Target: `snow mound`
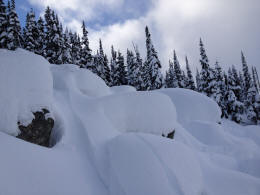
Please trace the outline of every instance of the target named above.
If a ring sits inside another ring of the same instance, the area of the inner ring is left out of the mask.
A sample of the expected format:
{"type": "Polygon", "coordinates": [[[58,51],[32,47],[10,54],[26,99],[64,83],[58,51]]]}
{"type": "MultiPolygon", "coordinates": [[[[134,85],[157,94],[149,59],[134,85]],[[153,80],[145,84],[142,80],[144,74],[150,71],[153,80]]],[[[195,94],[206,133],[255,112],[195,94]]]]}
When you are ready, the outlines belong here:
{"type": "Polygon", "coordinates": [[[31,112],[40,111],[43,107],[51,111],[52,103],[53,83],[51,73],[49,69],[49,63],[42,57],[21,49],[14,51],[10,51],[1,49],[0,52],[0,100],[0,108],[1,112],[0,117],[0,130],[11,135],[17,136],[20,132],[17,126],[18,121],[24,125],[28,125],[35,116],[31,112]]]}
{"type": "Polygon", "coordinates": [[[136,90],[133,86],[125,85],[121,86],[114,86],[110,88],[111,92],[115,93],[113,94],[120,93],[135,92],[136,90]]]}
{"type": "Polygon", "coordinates": [[[67,86],[73,87],[73,90],[77,89],[80,93],[92,98],[110,95],[111,93],[109,88],[101,78],[94,74],[90,71],[86,69],[82,69],[75,65],[71,64],[65,64],[61,66],[59,66],[55,65],[51,67],[52,72],[54,76],[54,87],[58,89],[66,89],[67,86]],[[66,86],[63,85],[65,84],[66,86]]]}
{"type": "Polygon", "coordinates": [[[170,97],[176,108],[178,122],[183,125],[189,123],[189,122],[199,120],[197,121],[211,122],[215,123],[220,121],[221,111],[217,104],[211,99],[204,95],[191,90],[185,89],[175,88],[173,89],[165,89],[157,90],[160,92],[170,97]]]}
{"type": "Polygon", "coordinates": [[[178,127],[178,124],[176,120],[176,113],[175,108],[171,101],[167,96],[160,93],[154,92],[133,92],[131,93],[122,93],[104,98],[102,101],[104,112],[107,117],[116,128],[118,130],[122,132],[140,132],[156,134],[160,135],[164,134],[168,134],[178,127]]]}
{"type": "Polygon", "coordinates": [[[194,154],[193,151],[186,147],[182,144],[173,142],[170,140],[151,135],[139,134],[131,134],[127,135],[120,135],[113,139],[108,145],[109,154],[110,176],[109,190],[110,194],[125,195],[144,195],[142,194],[156,195],[160,194],[167,195],[174,195],[185,194],[189,195],[198,194],[202,194],[203,190],[203,178],[199,163],[194,154]]]}

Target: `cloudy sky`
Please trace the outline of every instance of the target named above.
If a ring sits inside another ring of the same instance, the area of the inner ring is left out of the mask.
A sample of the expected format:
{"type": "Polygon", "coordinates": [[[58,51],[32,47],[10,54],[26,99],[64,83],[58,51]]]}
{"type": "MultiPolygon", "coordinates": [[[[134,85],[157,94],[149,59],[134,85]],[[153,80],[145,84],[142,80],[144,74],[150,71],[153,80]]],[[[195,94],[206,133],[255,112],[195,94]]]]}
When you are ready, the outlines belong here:
{"type": "Polygon", "coordinates": [[[260,0],[16,0],[17,4],[17,11],[22,21],[26,12],[32,7],[38,15],[42,14],[47,5],[56,10],[64,24],[73,30],[81,32],[80,28],[82,20],[85,20],[89,31],[90,44],[93,51],[96,51],[99,37],[103,40],[103,44],[106,51],[109,55],[111,45],[125,53],[126,48],[132,48],[132,42],[137,43],[143,56],[145,56],[145,43],[144,26],[148,25],[152,34],[153,42],[157,50],[164,69],[168,67],[168,60],[172,57],[173,49],[175,49],[181,62],[183,62],[185,55],[189,57],[193,70],[199,66],[199,51],[198,44],[200,36],[203,40],[212,66],[217,60],[225,67],[233,64],[241,68],[240,55],[240,51],[243,50],[247,58],[248,63],[257,67],[260,73],[260,0]]]}

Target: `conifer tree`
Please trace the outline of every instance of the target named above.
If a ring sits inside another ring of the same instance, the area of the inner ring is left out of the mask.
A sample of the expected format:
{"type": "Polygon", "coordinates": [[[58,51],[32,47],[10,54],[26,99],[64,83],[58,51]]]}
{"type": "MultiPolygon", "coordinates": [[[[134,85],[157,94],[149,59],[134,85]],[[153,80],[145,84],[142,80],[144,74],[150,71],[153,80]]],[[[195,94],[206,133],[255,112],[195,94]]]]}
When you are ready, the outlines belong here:
{"type": "Polygon", "coordinates": [[[231,71],[233,86],[232,84],[232,89],[234,93],[237,98],[237,100],[242,102],[243,98],[242,95],[243,97],[243,93],[242,84],[239,77],[238,73],[234,65],[232,65],[231,71]]]}
{"type": "Polygon", "coordinates": [[[81,47],[82,47],[80,57],[81,55],[81,58],[80,63],[82,67],[88,67],[90,62],[91,64],[92,62],[91,49],[89,48],[88,31],[87,31],[85,26],[85,22],[83,20],[82,25],[82,34],[83,32],[81,47]]]}
{"type": "MultiPolygon", "coordinates": [[[[74,35],[71,31],[69,34],[70,35],[70,39],[72,47],[72,60],[73,64],[80,65],[80,54],[82,50],[81,49],[81,44],[80,37],[76,34],[78,33],[74,33],[74,35]]],[[[92,64],[88,64],[88,66],[86,68],[90,69],[92,72],[93,67],[92,64]]]]}
{"type": "Polygon", "coordinates": [[[180,65],[175,51],[174,49],[174,58],[173,56],[174,63],[173,61],[174,65],[174,69],[176,78],[178,83],[178,87],[180,88],[184,88],[185,86],[184,79],[181,68],[180,69],[180,65]]]}
{"type": "Polygon", "coordinates": [[[63,64],[69,64],[73,63],[72,58],[72,53],[71,42],[69,32],[67,28],[66,27],[65,33],[63,35],[64,45],[63,43],[64,48],[63,46],[62,60],[63,64]]]}
{"type": "Polygon", "coordinates": [[[108,63],[108,59],[106,54],[104,53],[103,46],[101,39],[99,41],[99,52],[101,56],[102,60],[102,77],[104,81],[105,81],[108,86],[109,86],[111,81],[110,70],[108,63]]]}
{"type": "Polygon", "coordinates": [[[8,19],[7,34],[8,38],[7,43],[7,48],[11,50],[15,50],[17,48],[22,46],[22,42],[21,28],[19,20],[15,9],[15,0],[11,0],[11,6],[9,0],[8,2],[9,6],[8,7],[8,19]]]}
{"type": "Polygon", "coordinates": [[[173,62],[172,63],[169,59],[169,68],[166,73],[165,82],[165,87],[168,88],[175,88],[179,87],[177,77],[176,79],[176,74],[174,69],[173,62]]]}
{"type": "Polygon", "coordinates": [[[126,68],[124,64],[124,58],[120,51],[118,51],[117,59],[116,64],[117,62],[117,69],[118,67],[117,71],[119,72],[119,85],[127,85],[127,73],[126,68]]]}
{"type": "Polygon", "coordinates": [[[111,68],[111,86],[119,86],[120,84],[120,75],[118,70],[117,55],[116,50],[115,52],[113,45],[111,48],[111,57],[112,55],[110,64],[111,68]]]}
{"type": "Polygon", "coordinates": [[[200,75],[200,74],[197,68],[196,69],[196,83],[197,87],[196,88],[198,92],[202,92],[201,80],[200,75]]]}
{"type": "Polygon", "coordinates": [[[254,85],[258,93],[259,93],[259,89],[260,91],[259,86],[260,88],[259,84],[259,80],[257,72],[256,67],[253,67],[252,65],[252,73],[254,85]]]}
{"type": "Polygon", "coordinates": [[[215,85],[214,76],[214,72],[210,66],[209,63],[208,57],[207,57],[203,42],[202,41],[200,38],[200,55],[201,57],[200,61],[202,69],[201,68],[200,79],[201,91],[206,95],[210,97],[213,96],[214,96],[215,91],[214,87],[215,85]]]}
{"type": "Polygon", "coordinates": [[[226,88],[223,73],[221,66],[220,66],[218,61],[217,60],[215,66],[215,70],[216,86],[216,91],[215,100],[218,104],[221,109],[222,113],[221,117],[228,117],[225,111],[226,109],[225,99],[226,88]]]}
{"type": "Polygon", "coordinates": [[[31,9],[29,13],[27,13],[26,20],[26,24],[24,32],[24,45],[25,49],[31,51],[31,52],[35,52],[37,47],[38,47],[38,39],[39,35],[38,30],[36,25],[35,14],[32,9],[31,9]]]}
{"type": "Polygon", "coordinates": [[[94,64],[96,72],[96,74],[102,78],[106,83],[108,85],[110,85],[111,80],[110,77],[110,70],[108,64],[107,56],[104,53],[101,38],[99,41],[99,50],[95,56],[94,57],[94,64]]]}
{"type": "Polygon", "coordinates": [[[136,65],[135,61],[134,57],[135,59],[133,52],[128,49],[127,50],[127,58],[126,63],[127,61],[128,76],[127,74],[128,85],[130,85],[136,87],[136,80],[137,78],[136,73],[137,63],[136,65]]]}
{"type": "Polygon", "coordinates": [[[256,89],[254,86],[251,76],[249,72],[247,63],[244,55],[242,51],[241,53],[242,65],[243,74],[244,78],[244,93],[245,99],[244,103],[247,111],[247,119],[251,122],[255,124],[257,123],[257,118],[256,102],[256,98],[257,94],[256,89]]]}
{"type": "Polygon", "coordinates": [[[7,48],[7,30],[8,20],[6,11],[6,7],[3,1],[4,0],[0,0],[0,48],[7,48]]]}
{"type": "Polygon", "coordinates": [[[163,78],[161,72],[161,64],[158,58],[157,53],[154,48],[153,43],[152,45],[151,35],[147,26],[146,26],[145,30],[146,38],[146,45],[147,53],[146,62],[144,63],[145,69],[145,76],[144,80],[145,84],[144,85],[147,90],[152,90],[161,88],[163,85],[163,78]]]}
{"type": "Polygon", "coordinates": [[[134,62],[135,71],[134,76],[135,74],[135,80],[133,84],[136,88],[138,90],[142,90],[142,86],[143,80],[142,81],[143,66],[143,62],[138,49],[137,45],[135,45],[133,44],[134,49],[135,53],[134,62]]]}
{"type": "Polygon", "coordinates": [[[190,68],[187,56],[186,57],[185,59],[186,63],[187,78],[187,88],[193,90],[195,90],[195,85],[192,73],[190,69],[190,68]]]}
{"type": "Polygon", "coordinates": [[[39,17],[39,18],[36,25],[37,25],[38,36],[37,41],[38,44],[36,46],[35,53],[36,53],[45,57],[47,55],[44,53],[45,45],[45,33],[44,22],[42,18],[43,17],[39,17]]]}

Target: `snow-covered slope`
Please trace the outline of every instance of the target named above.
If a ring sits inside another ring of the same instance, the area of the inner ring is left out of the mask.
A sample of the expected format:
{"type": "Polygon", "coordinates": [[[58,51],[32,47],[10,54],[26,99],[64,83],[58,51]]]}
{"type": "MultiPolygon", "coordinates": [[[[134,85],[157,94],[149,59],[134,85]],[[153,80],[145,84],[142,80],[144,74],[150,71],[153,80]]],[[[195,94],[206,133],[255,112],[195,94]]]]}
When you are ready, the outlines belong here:
{"type": "MultiPolygon", "coordinates": [[[[260,195],[260,126],[250,126],[244,127],[229,121],[220,121],[220,112],[216,104],[207,97],[192,91],[181,89],[166,89],[153,92],[137,92],[128,86],[111,88],[107,87],[102,80],[87,70],[78,68],[74,65],[51,66],[40,57],[21,50],[13,52],[0,50],[1,59],[0,64],[1,70],[5,70],[5,74],[13,77],[14,81],[1,86],[1,98],[8,97],[3,95],[16,91],[17,87],[28,89],[23,85],[13,83],[23,71],[32,72],[34,76],[26,78],[32,83],[38,78],[43,80],[44,86],[34,89],[47,94],[43,99],[45,104],[52,107],[55,118],[55,125],[52,135],[53,148],[45,148],[20,140],[5,133],[5,128],[0,128],[0,194],[9,195],[25,194],[30,195],[38,194],[59,195],[83,194],[108,195],[159,195],[228,195],[232,194],[241,195],[260,195]],[[169,132],[176,128],[175,140],[164,138],[160,134],[169,132]],[[7,66],[16,67],[17,61],[8,58],[25,59],[15,71],[7,66]],[[36,72],[35,68],[44,70],[36,72]]],[[[17,98],[11,98],[7,101],[11,104],[16,101],[26,101],[31,102],[29,97],[21,96],[17,94],[17,98]]],[[[0,119],[0,127],[5,126],[6,122],[0,119]]],[[[20,110],[19,104],[14,104],[14,108],[20,110]]],[[[4,101],[0,101],[0,108],[4,107],[4,101]]]]}

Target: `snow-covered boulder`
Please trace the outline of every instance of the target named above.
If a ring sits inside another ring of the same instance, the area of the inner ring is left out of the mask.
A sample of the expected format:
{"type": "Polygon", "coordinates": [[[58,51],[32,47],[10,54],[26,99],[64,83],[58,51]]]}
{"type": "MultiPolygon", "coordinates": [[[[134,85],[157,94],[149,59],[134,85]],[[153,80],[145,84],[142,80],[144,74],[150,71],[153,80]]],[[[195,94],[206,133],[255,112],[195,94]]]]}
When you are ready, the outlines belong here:
{"type": "Polygon", "coordinates": [[[198,121],[211,122],[215,123],[220,121],[221,113],[221,111],[219,107],[216,102],[204,95],[191,90],[185,89],[176,88],[172,89],[162,89],[157,91],[160,92],[170,97],[172,101],[176,108],[177,115],[177,119],[180,124],[184,125],[192,121],[198,121]]]}
{"type": "Polygon", "coordinates": [[[18,48],[16,51],[10,51],[1,49],[0,52],[0,101],[0,131],[16,136],[21,133],[18,127],[19,122],[19,126],[28,127],[35,118],[35,112],[42,112],[42,108],[48,111],[43,120],[54,117],[51,115],[52,107],[53,87],[52,76],[49,67],[50,66],[47,60],[40,56],[18,48]]]}
{"type": "Polygon", "coordinates": [[[163,134],[166,135],[170,133],[179,126],[176,120],[176,112],[175,107],[171,101],[170,98],[163,94],[155,92],[130,92],[128,93],[121,93],[103,98],[102,103],[104,110],[104,112],[107,117],[116,128],[118,130],[122,132],[139,132],[156,134],[161,135],[163,134]]]}

